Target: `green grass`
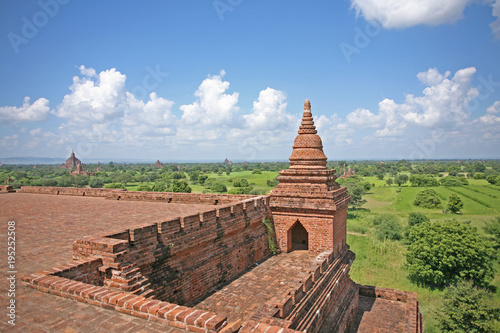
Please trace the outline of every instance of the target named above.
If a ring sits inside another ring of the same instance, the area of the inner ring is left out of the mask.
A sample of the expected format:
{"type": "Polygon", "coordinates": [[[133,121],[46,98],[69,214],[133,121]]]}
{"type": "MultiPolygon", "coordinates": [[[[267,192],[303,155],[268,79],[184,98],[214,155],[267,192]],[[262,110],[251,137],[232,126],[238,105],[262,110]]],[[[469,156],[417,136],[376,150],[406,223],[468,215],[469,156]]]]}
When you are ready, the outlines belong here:
{"type": "MultiPolygon", "coordinates": [[[[442,290],[417,286],[408,279],[408,273],[405,266],[405,258],[406,248],[403,242],[382,242],[377,240],[372,236],[374,229],[371,221],[376,214],[395,214],[399,217],[402,224],[406,226],[409,213],[414,212],[421,212],[433,220],[441,220],[456,219],[462,222],[471,221],[471,225],[477,227],[479,232],[484,233],[483,226],[489,221],[500,215],[500,191],[483,180],[469,180],[470,185],[466,186],[445,188],[441,186],[433,188],[442,199],[444,208],[451,193],[457,193],[465,203],[461,214],[443,213],[443,209],[425,209],[413,205],[416,194],[426,188],[403,186],[399,192],[398,186],[384,186],[385,182],[372,177],[365,177],[371,182],[376,184],[365,197],[367,201],[363,208],[356,211],[349,211],[347,225],[348,233],[347,242],[356,256],[351,269],[351,276],[356,283],[416,292],[420,303],[420,308],[424,318],[425,332],[438,332],[435,311],[441,306],[442,290]]],[[[497,273],[490,285],[496,289],[495,299],[500,303],[500,264],[496,262],[495,267],[497,273]]]]}

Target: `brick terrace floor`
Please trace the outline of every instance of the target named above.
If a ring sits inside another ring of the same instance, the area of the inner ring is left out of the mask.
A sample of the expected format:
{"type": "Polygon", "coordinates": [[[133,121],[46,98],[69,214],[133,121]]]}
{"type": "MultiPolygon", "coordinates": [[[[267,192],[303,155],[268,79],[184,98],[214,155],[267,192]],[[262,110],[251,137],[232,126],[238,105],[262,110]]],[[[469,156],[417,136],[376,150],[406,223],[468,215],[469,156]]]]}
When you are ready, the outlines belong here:
{"type": "MultiPolygon", "coordinates": [[[[210,210],[214,206],[157,203],[136,201],[116,201],[100,198],[17,193],[0,194],[1,251],[6,257],[7,247],[7,221],[16,221],[16,265],[17,271],[16,304],[16,327],[9,325],[3,311],[0,321],[0,332],[165,332],[169,333],[185,331],[164,326],[131,316],[36,291],[19,283],[22,275],[32,273],[71,261],[73,241],[83,236],[108,231],[120,230],[139,224],[159,222],[171,217],[189,215],[197,212],[210,210]]],[[[196,306],[227,315],[229,321],[239,318],[248,319],[261,305],[291,288],[294,282],[303,277],[308,270],[307,266],[314,263],[316,256],[305,251],[295,251],[270,258],[196,306]]],[[[357,315],[354,333],[358,327],[360,332],[400,332],[404,321],[404,304],[385,300],[360,297],[360,310],[357,315]]],[[[9,300],[7,296],[7,262],[3,257],[0,261],[0,308],[5,310],[9,300]]]]}
{"type": "Polygon", "coordinates": [[[20,282],[23,275],[60,265],[72,261],[72,242],[81,237],[105,231],[123,230],[134,225],[163,221],[171,217],[182,216],[213,209],[210,205],[171,204],[135,201],[118,201],[101,198],[19,193],[0,194],[1,251],[2,255],[0,262],[0,305],[1,311],[0,332],[9,332],[13,327],[7,323],[8,318],[5,314],[9,299],[7,295],[7,262],[6,258],[7,248],[7,221],[16,221],[16,257],[17,279],[16,295],[17,315],[15,331],[24,332],[173,332],[182,330],[173,329],[135,317],[39,292],[28,287],[21,286],[20,282]]]}
{"type": "Polygon", "coordinates": [[[301,280],[304,281],[307,276],[307,272],[313,267],[318,255],[307,251],[295,251],[288,253],[284,253],[270,258],[253,269],[196,305],[194,306],[200,309],[213,311],[217,313],[228,317],[228,323],[240,318],[244,322],[247,320],[266,303],[276,296],[282,295],[295,287],[297,282],[301,280]]]}
{"type": "Polygon", "coordinates": [[[359,308],[354,322],[349,333],[384,333],[403,332],[404,330],[406,318],[405,315],[405,310],[406,304],[401,302],[392,301],[379,298],[360,296],[359,299],[359,308]]]}

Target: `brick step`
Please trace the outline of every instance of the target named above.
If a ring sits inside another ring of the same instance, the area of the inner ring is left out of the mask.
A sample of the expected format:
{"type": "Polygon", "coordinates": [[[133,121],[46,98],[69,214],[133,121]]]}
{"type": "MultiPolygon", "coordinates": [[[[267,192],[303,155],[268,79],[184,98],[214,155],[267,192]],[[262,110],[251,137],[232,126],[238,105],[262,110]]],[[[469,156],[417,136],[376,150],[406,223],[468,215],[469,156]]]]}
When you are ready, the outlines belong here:
{"type": "Polygon", "coordinates": [[[113,281],[120,284],[129,286],[134,284],[142,278],[142,275],[137,274],[136,276],[129,278],[128,279],[123,277],[114,275],[114,276],[107,280],[113,281]]]}
{"type": "Polygon", "coordinates": [[[155,296],[154,294],[154,290],[150,289],[148,289],[143,292],[138,294],[138,295],[143,297],[148,298],[155,296]]]}
{"type": "Polygon", "coordinates": [[[128,287],[129,289],[129,291],[144,290],[148,289],[151,287],[151,283],[149,283],[147,278],[144,277],[140,280],[139,280],[133,284],[128,287]]]}
{"type": "Polygon", "coordinates": [[[136,267],[135,268],[129,269],[128,270],[119,272],[117,275],[125,279],[129,279],[138,275],[141,275],[140,269],[136,267]]]}

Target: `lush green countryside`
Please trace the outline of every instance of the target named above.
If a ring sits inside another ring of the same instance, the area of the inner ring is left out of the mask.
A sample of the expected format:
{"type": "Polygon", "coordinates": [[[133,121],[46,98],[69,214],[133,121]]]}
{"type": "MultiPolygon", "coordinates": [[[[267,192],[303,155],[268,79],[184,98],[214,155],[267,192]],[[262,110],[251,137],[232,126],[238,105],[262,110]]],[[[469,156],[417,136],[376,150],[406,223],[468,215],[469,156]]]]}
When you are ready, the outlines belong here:
{"type": "MultiPolygon", "coordinates": [[[[387,186],[384,181],[373,177],[365,177],[365,179],[376,185],[364,197],[367,201],[362,208],[356,211],[350,210],[348,221],[348,243],[356,254],[356,258],[351,269],[351,277],[358,283],[417,292],[425,320],[426,332],[436,332],[435,312],[441,304],[443,291],[439,289],[432,289],[428,287],[420,287],[410,281],[406,267],[406,247],[404,241],[380,241],[371,235],[375,229],[371,222],[374,216],[387,213],[395,214],[404,225],[410,212],[422,212],[432,220],[439,220],[456,219],[464,222],[469,221],[482,233],[485,222],[490,221],[500,215],[500,187],[492,186],[485,180],[468,179],[471,185],[447,188],[441,186],[433,188],[445,203],[451,193],[456,193],[462,198],[464,205],[461,214],[444,214],[442,209],[433,209],[419,208],[413,204],[416,194],[423,188],[406,186],[387,186]]],[[[497,261],[496,266],[496,275],[491,284],[496,290],[496,300],[500,305],[500,266],[497,261]]]]}

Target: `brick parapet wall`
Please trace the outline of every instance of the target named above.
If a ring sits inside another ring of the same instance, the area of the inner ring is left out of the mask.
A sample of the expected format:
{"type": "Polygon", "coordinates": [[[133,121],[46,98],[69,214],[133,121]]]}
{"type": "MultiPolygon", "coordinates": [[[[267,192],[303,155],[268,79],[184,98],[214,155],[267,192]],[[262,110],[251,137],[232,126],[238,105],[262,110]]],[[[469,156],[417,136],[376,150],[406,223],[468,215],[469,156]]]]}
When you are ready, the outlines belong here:
{"type": "Polygon", "coordinates": [[[420,333],[424,332],[423,317],[419,310],[419,303],[417,299],[417,294],[412,292],[396,290],[387,288],[380,288],[373,286],[359,286],[359,295],[364,296],[406,303],[405,315],[408,320],[405,326],[405,332],[412,333],[420,333]]]}
{"type": "Polygon", "coordinates": [[[305,292],[302,300],[295,305],[285,319],[292,322],[291,328],[301,331],[314,332],[318,332],[326,321],[331,321],[332,313],[335,321],[333,326],[338,328],[347,327],[350,323],[357,310],[358,304],[358,294],[357,285],[353,283],[349,276],[349,268],[355,256],[346,245],[341,252],[335,255],[333,252],[312,272],[311,277],[313,283],[310,290],[305,292]]]}
{"type": "Polygon", "coordinates": [[[172,219],[161,222],[136,226],[132,228],[83,237],[73,243],[73,262],[23,277],[23,284],[41,291],[95,305],[196,332],[211,332],[219,330],[226,322],[226,318],[210,312],[201,311],[182,305],[191,302],[204,295],[219,283],[232,279],[252,265],[270,255],[267,231],[261,220],[270,217],[267,195],[217,207],[210,211],[172,219]],[[143,304],[152,304],[146,308],[143,304]]]}
{"type": "Polygon", "coordinates": [[[143,283],[151,283],[151,287],[158,298],[182,304],[192,303],[218,284],[228,281],[242,272],[248,267],[270,255],[267,231],[261,220],[271,216],[267,203],[268,197],[264,196],[244,200],[240,202],[217,207],[210,211],[172,219],[158,223],[141,225],[125,230],[106,235],[88,236],[76,241],[73,246],[73,259],[82,260],[98,257],[102,259],[103,265],[112,269],[111,276],[107,275],[107,285],[116,289],[128,290],[144,289],[144,285],[136,283],[144,278],[149,279],[143,283]],[[142,276],[136,275],[129,278],[127,273],[131,270],[130,265],[139,268],[142,276]]]}
{"type": "Polygon", "coordinates": [[[14,193],[17,191],[15,190],[14,190],[12,185],[0,185],[0,193],[14,193]]]}
{"type": "Polygon", "coordinates": [[[198,333],[203,332],[217,332],[227,324],[227,318],[208,311],[204,311],[167,302],[163,302],[152,298],[147,298],[130,293],[117,291],[113,291],[107,288],[77,281],[51,274],[36,274],[23,277],[23,285],[28,286],[37,290],[48,293],[111,310],[127,314],[166,325],[187,330],[198,333]]]}
{"type": "Polygon", "coordinates": [[[86,188],[58,187],[25,186],[21,186],[21,192],[26,193],[62,195],[80,196],[103,197],[110,199],[123,200],[154,201],[173,203],[198,204],[209,204],[213,205],[228,204],[257,197],[253,195],[210,194],[188,193],[158,192],[129,191],[120,189],[86,188]]]}
{"type": "Polygon", "coordinates": [[[336,256],[333,252],[326,252],[317,257],[318,262],[309,268],[308,274],[296,281],[296,286],[275,297],[255,312],[246,325],[240,332],[250,332],[250,328],[255,329],[255,332],[261,332],[270,329],[273,333],[282,330],[287,333],[292,330],[303,332],[318,332],[326,321],[330,319],[328,327],[339,327],[339,332],[345,331],[356,313],[358,304],[358,291],[357,286],[349,277],[349,267],[355,255],[346,246],[340,254],[336,256]],[[334,324],[329,317],[334,313],[334,324]]]}

